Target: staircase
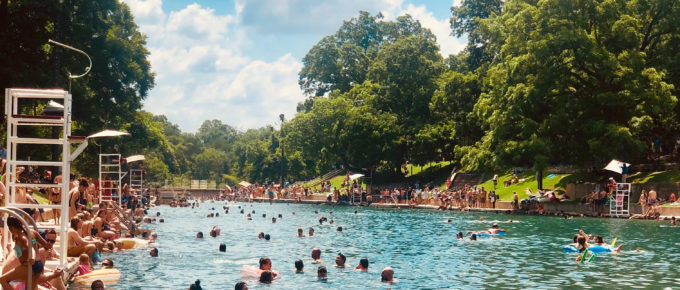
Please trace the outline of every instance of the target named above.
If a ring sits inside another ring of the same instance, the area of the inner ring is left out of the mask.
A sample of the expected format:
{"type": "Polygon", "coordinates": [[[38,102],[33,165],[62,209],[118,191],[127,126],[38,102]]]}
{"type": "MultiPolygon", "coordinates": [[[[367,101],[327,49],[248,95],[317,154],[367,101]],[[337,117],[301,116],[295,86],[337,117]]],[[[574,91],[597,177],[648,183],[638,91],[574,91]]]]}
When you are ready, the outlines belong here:
{"type": "Polygon", "coordinates": [[[463,187],[467,184],[471,186],[478,185],[484,182],[484,175],[482,174],[463,173],[457,172],[459,173],[455,173],[454,180],[452,181],[451,188],[455,189],[458,188],[463,187]]]}
{"type": "Polygon", "coordinates": [[[311,184],[310,187],[314,187],[319,185],[329,180],[338,175],[344,171],[343,169],[336,169],[334,170],[329,172],[325,174],[319,178],[313,180],[308,184],[311,184]]]}

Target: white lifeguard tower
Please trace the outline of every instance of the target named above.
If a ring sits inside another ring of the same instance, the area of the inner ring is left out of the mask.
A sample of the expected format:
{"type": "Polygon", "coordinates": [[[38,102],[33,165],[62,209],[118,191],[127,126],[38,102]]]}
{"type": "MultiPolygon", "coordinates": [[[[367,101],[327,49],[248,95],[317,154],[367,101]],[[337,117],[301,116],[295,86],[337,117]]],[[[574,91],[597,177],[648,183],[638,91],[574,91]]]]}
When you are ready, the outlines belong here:
{"type": "Polygon", "coordinates": [[[630,210],[629,212],[630,205],[630,199],[631,183],[618,183],[615,190],[611,194],[609,203],[610,207],[610,216],[615,217],[630,217],[630,210]]]}
{"type": "MultiPolygon", "coordinates": [[[[1,211],[6,220],[7,215],[18,217],[25,227],[36,230],[53,229],[57,232],[60,242],[60,256],[59,265],[64,265],[66,261],[68,240],[67,235],[69,224],[69,202],[70,164],[88,145],[87,137],[71,136],[71,94],[61,89],[25,89],[11,88],[5,90],[5,112],[7,119],[7,159],[6,166],[7,178],[6,183],[7,193],[4,198],[5,205],[1,211]],[[60,204],[47,204],[19,202],[17,198],[18,193],[36,188],[58,188],[62,191],[60,204]],[[20,171],[29,170],[30,166],[32,171],[40,167],[57,168],[62,176],[61,181],[53,184],[22,182],[17,176],[20,171]],[[19,159],[17,152],[29,149],[32,146],[40,146],[59,147],[61,151],[57,160],[43,160],[19,159]],[[18,208],[33,210],[49,209],[60,213],[60,222],[56,225],[36,224],[31,216],[18,208]],[[37,103],[47,103],[51,102],[64,106],[59,115],[25,115],[27,111],[25,106],[37,103]],[[52,134],[52,138],[22,136],[20,128],[28,126],[50,128],[58,128],[59,134],[52,134]],[[79,145],[73,151],[73,145],[79,145]]],[[[3,255],[9,240],[8,228],[5,224],[1,251],[3,255]]],[[[31,285],[31,275],[29,266],[29,277],[27,285],[31,285]]],[[[48,263],[47,268],[57,267],[48,263]]]]}
{"type": "MultiPolygon", "coordinates": [[[[130,188],[134,190],[136,197],[141,197],[143,192],[144,178],[144,170],[139,168],[135,169],[129,169],[129,184],[130,188]]],[[[145,157],[142,155],[134,155],[126,158],[127,164],[131,164],[135,162],[145,160],[145,157]]]]}
{"type": "MultiPolygon", "coordinates": [[[[125,175],[122,170],[122,164],[121,155],[118,153],[99,153],[99,168],[98,172],[99,188],[99,202],[111,202],[121,206],[121,188],[122,180],[125,175]]],[[[92,135],[88,138],[105,137],[113,137],[129,135],[129,133],[120,131],[110,130],[104,130],[92,135]]]]}

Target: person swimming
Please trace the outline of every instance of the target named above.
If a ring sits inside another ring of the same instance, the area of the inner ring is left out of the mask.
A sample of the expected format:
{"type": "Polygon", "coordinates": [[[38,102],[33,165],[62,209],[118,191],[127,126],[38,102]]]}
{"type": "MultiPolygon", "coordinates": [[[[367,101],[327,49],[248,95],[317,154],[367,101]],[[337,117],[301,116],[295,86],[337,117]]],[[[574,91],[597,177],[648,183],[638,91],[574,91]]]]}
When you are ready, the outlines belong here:
{"type": "Polygon", "coordinates": [[[202,232],[198,231],[200,232],[197,232],[196,237],[197,238],[202,239],[204,237],[202,232]]]}
{"type": "Polygon", "coordinates": [[[355,270],[360,271],[368,271],[369,266],[369,262],[367,258],[363,257],[365,258],[360,259],[359,265],[356,268],[355,266],[355,270]]]}
{"type": "Polygon", "coordinates": [[[270,270],[265,270],[261,272],[259,280],[262,283],[268,284],[271,283],[274,277],[273,272],[270,270]]]}
{"type": "Polygon", "coordinates": [[[497,223],[494,223],[491,228],[490,228],[486,231],[490,234],[497,234],[501,232],[505,232],[505,230],[500,228],[499,227],[497,223]]]}
{"type": "Polygon", "coordinates": [[[258,235],[258,239],[263,239],[265,234],[262,232],[261,231],[258,235]]]}
{"type": "Polygon", "coordinates": [[[226,252],[226,244],[224,243],[220,243],[219,247],[219,251],[222,252],[226,252]]]}
{"type": "Polygon", "coordinates": [[[335,260],[336,263],[336,267],[341,268],[345,268],[346,256],[341,253],[338,253],[335,260]]]}
{"type": "Polygon", "coordinates": [[[338,226],[336,229],[336,231],[341,232],[343,231],[343,227],[342,226],[338,226]]]}
{"type": "Polygon", "coordinates": [[[470,240],[472,241],[476,241],[477,239],[477,234],[474,234],[474,233],[470,236],[470,240]]]}
{"type": "Polygon", "coordinates": [[[390,283],[397,282],[396,279],[393,278],[394,272],[393,268],[390,267],[386,267],[382,270],[381,275],[381,282],[390,283]]]}
{"type": "Polygon", "coordinates": [[[317,278],[320,280],[326,280],[327,278],[327,270],[325,266],[319,266],[317,272],[317,278]]]}
{"type": "Polygon", "coordinates": [[[308,232],[308,236],[310,236],[310,237],[314,235],[314,229],[311,227],[310,227],[308,232]]]}
{"type": "Polygon", "coordinates": [[[464,238],[464,236],[462,232],[458,232],[457,235],[457,239],[460,240],[464,238]]]}
{"type": "Polygon", "coordinates": [[[297,259],[294,264],[296,269],[295,273],[299,273],[297,274],[303,273],[304,265],[302,260],[301,259],[297,259]]]}
{"type": "Polygon", "coordinates": [[[297,233],[297,237],[305,237],[304,232],[302,228],[298,228],[297,233]]]}
{"type": "Polygon", "coordinates": [[[319,264],[323,262],[321,259],[321,250],[318,248],[314,248],[311,253],[311,256],[313,260],[312,264],[319,264]]]}
{"type": "Polygon", "coordinates": [[[151,257],[158,257],[158,253],[159,253],[158,249],[156,247],[152,247],[154,248],[151,248],[150,252],[149,252],[151,257]]]}
{"type": "Polygon", "coordinates": [[[270,240],[270,235],[269,234],[265,234],[264,237],[265,240],[268,241],[270,240]]]}

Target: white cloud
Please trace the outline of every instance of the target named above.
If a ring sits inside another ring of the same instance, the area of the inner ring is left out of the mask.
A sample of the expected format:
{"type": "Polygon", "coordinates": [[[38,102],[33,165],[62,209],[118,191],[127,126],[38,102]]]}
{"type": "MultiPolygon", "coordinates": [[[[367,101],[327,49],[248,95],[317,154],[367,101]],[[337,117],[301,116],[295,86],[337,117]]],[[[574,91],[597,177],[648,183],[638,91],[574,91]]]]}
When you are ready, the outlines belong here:
{"type": "Polygon", "coordinates": [[[162,8],[162,0],[123,0],[129,7],[135,19],[135,22],[140,26],[141,30],[148,34],[159,32],[162,28],[165,17],[162,8]]]}
{"type": "MultiPolygon", "coordinates": [[[[434,17],[432,13],[428,11],[425,6],[416,6],[409,4],[405,10],[401,11],[400,15],[408,14],[420,22],[422,26],[430,29],[437,38],[437,42],[440,46],[440,52],[442,56],[447,57],[451,54],[455,54],[463,50],[466,44],[465,40],[455,38],[451,34],[451,30],[449,22],[449,19],[444,19],[440,20],[434,17]]],[[[460,0],[456,0],[455,2],[460,0]]]]}
{"type": "Polygon", "coordinates": [[[198,128],[204,120],[217,118],[229,124],[242,128],[253,128],[275,123],[280,112],[292,117],[295,112],[297,102],[302,100],[302,92],[297,83],[297,73],[303,65],[288,54],[273,62],[251,61],[235,74],[220,74],[206,83],[197,84],[190,90],[182,90],[176,86],[162,91],[166,95],[161,102],[160,98],[148,101],[145,105],[153,108],[152,112],[170,115],[181,124],[189,124],[190,128],[182,126],[183,130],[198,128]],[[184,97],[175,97],[179,91],[184,97]]]}
{"type": "Polygon", "coordinates": [[[289,53],[293,48],[263,57],[253,52],[268,53],[262,43],[289,43],[291,34],[304,34],[313,39],[319,39],[337,30],[344,20],[357,16],[359,10],[366,10],[373,14],[381,11],[389,20],[404,13],[409,13],[435,34],[445,56],[461,49],[463,45],[449,34],[448,19],[437,19],[423,6],[409,5],[403,10],[403,0],[327,0],[323,1],[307,0],[236,0],[234,14],[220,14],[216,10],[196,4],[190,4],[177,11],[164,11],[162,0],[121,0],[129,5],[142,32],[148,35],[147,46],[151,54],[149,58],[156,77],[156,87],[150,91],[143,108],[155,114],[165,114],[171,122],[176,123],[185,131],[194,132],[204,120],[217,119],[241,129],[246,129],[277,123],[279,114],[284,112],[289,120],[295,113],[297,103],[305,99],[297,83],[302,64],[289,53]]]}
{"type": "Polygon", "coordinates": [[[393,14],[399,10],[403,0],[326,0],[322,1],[310,0],[263,0],[257,1],[237,0],[236,5],[239,18],[242,24],[264,34],[270,33],[285,34],[318,33],[330,33],[336,30],[344,20],[357,16],[360,10],[365,10],[374,14],[382,11],[386,14],[393,14]]]}
{"type": "Polygon", "coordinates": [[[200,40],[216,41],[226,36],[228,25],[233,22],[233,16],[229,15],[220,16],[215,14],[213,9],[205,9],[196,3],[190,5],[178,12],[173,12],[170,14],[167,26],[167,33],[172,34],[178,34],[183,37],[193,40],[202,39],[200,40]]]}

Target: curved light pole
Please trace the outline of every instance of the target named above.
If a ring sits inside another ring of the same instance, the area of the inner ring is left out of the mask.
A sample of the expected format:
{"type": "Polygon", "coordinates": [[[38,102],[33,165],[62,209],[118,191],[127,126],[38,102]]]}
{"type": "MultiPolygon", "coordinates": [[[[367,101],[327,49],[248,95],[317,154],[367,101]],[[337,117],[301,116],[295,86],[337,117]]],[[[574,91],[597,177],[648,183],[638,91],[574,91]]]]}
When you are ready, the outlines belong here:
{"type": "Polygon", "coordinates": [[[73,51],[77,52],[86,56],[88,60],[89,64],[86,68],[85,72],[79,75],[74,75],[69,72],[69,94],[71,91],[71,80],[74,79],[82,77],[86,75],[90,72],[92,66],[92,62],[90,57],[85,52],[81,50],[65,44],[50,39],[49,38],[48,43],[52,45],[56,45],[73,51]]]}

